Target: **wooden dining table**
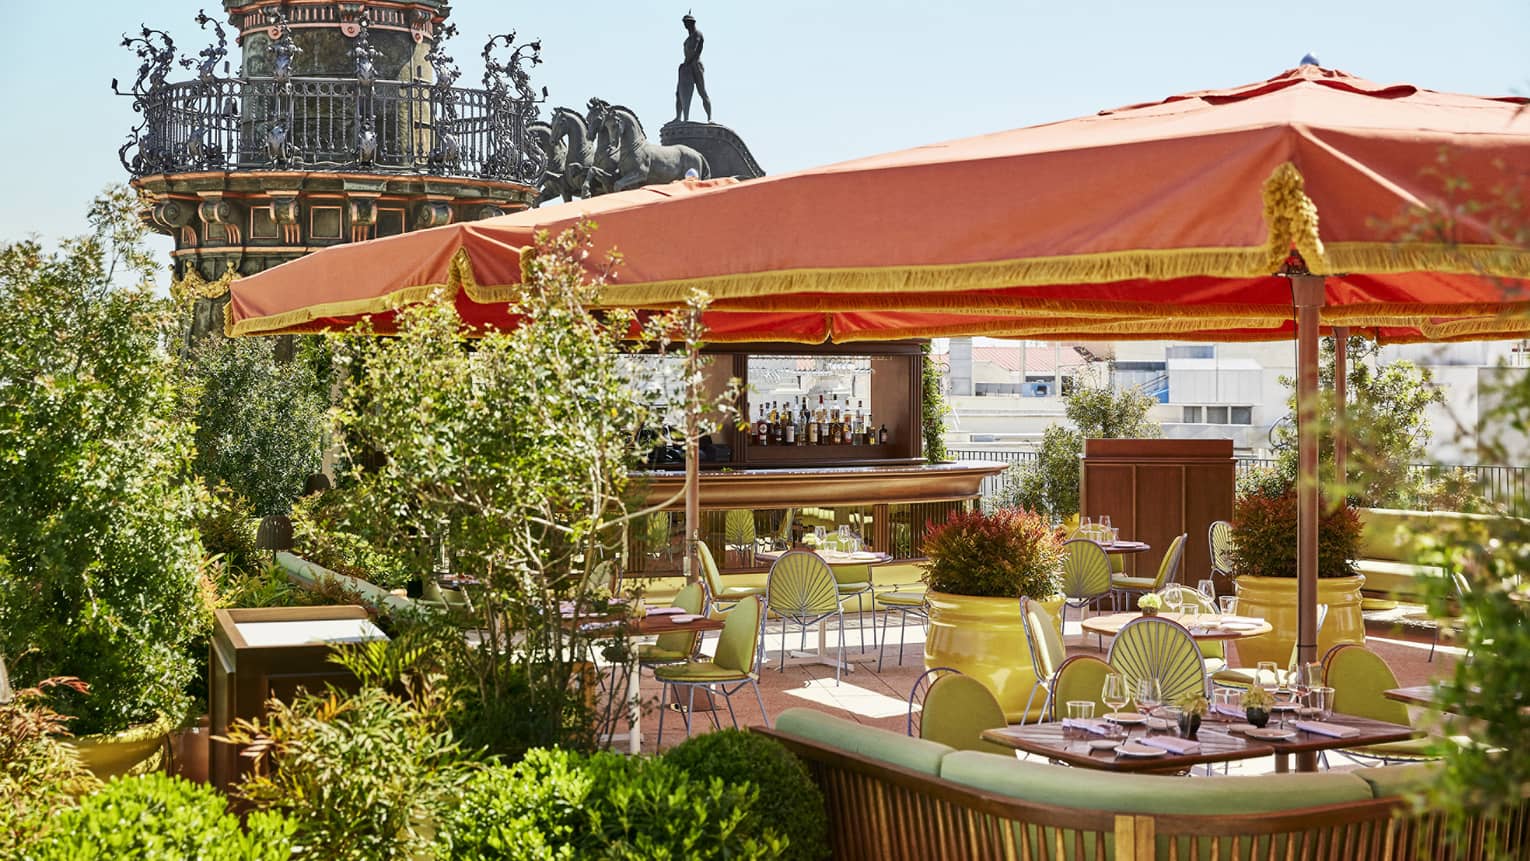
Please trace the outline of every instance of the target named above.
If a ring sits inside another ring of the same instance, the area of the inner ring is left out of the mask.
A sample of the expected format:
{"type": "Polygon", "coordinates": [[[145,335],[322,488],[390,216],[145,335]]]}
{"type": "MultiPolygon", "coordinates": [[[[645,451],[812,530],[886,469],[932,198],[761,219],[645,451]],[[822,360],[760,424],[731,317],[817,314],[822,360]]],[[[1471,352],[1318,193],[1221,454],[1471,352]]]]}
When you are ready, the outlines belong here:
{"type": "MultiPolygon", "coordinates": [[[[1257,619],[1257,624],[1249,628],[1228,628],[1208,625],[1199,620],[1221,619],[1220,614],[1203,613],[1196,617],[1198,623],[1196,627],[1188,627],[1190,617],[1186,614],[1159,612],[1155,617],[1169,620],[1186,626],[1192,638],[1198,641],[1233,641],[1267,634],[1273,631],[1273,627],[1267,620],[1257,619]]],[[[1145,616],[1139,612],[1122,612],[1085,618],[1080,624],[1084,631],[1110,637],[1116,636],[1127,623],[1145,616]]]]}

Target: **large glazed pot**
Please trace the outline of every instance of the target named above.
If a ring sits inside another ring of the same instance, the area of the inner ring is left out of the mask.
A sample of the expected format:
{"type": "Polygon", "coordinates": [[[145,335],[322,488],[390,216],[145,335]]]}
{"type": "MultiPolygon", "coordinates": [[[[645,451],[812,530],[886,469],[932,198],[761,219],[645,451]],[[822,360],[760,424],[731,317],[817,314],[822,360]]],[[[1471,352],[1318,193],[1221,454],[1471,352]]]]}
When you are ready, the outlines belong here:
{"type": "Polygon", "coordinates": [[[167,718],[152,723],[135,725],[116,733],[64,738],[63,742],[75,748],[81,762],[98,778],[104,780],[139,770],[155,768],[162,764],[162,753],[173,723],[167,718]]]}
{"type": "MultiPolygon", "coordinates": [[[[1282,668],[1287,667],[1297,635],[1298,621],[1298,579],[1240,576],[1235,579],[1239,615],[1261,617],[1270,622],[1274,629],[1270,634],[1235,641],[1235,646],[1240,663],[1252,667],[1259,661],[1274,661],[1282,668]]],[[[1364,621],[1361,612],[1361,589],[1366,579],[1362,575],[1340,578],[1322,578],[1318,580],[1318,603],[1328,605],[1328,614],[1320,633],[1317,654],[1320,659],[1332,646],[1341,643],[1365,643],[1364,621]]]]}
{"type": "MultiPolygon", "coordinates": [[[[1025,713],[1026,700],[1035,681],[1030,654],[1021,620],[1018,599],[977,597],[931,591],[927,594],[930,622],[925,647],[925,667],[950,667],[981,680],[996,696],[1010,722],[1019,722],[1025,713]]],[[[1058,599],[1036,602],[1045,608],[1060,632],[1059,610],[1063,602],[1058,599]]],[[[1039,717],[1045,694],[1041,691],[1033,701],[1030,716],[1039,717]]]]}

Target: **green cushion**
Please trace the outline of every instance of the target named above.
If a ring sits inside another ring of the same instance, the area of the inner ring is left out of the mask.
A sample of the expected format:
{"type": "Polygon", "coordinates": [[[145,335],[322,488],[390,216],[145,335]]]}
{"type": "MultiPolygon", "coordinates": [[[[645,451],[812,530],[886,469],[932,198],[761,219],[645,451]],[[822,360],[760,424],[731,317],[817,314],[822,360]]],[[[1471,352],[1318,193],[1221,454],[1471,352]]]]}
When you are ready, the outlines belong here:
{"type": "Polygon", "coordinates": [[[852,594],[869,590],[873,587],[871,581],[837,581],[837,590],[842,594],[852,594]]]}
{"type": "Polygon", "coordinates": [[[720,594],[715,597],[720,600],[732,600],[739,599],[756,595],[764,595],[766,590],[763,586],[756,587],[748,586],[730,586],[722,589],[720,594]]]}
{"type": "Polygon", "coordinates": [[[663,681],[696,682],[742,681],[751,677],[749,673],[721,668],[709,660],[678,665],[660,666],[655,669],[655,676],[663,681]]]}
{"type": "Polygon", "coordinates": [[[931,776],[939,775],[941,760],[953,750],[946,745],[864,725],[808,708],[789,708],[777,716],[775,727],[779,731],[804,738],[835,749],[864,756],[889,764],[912,769],[931,776]]]}
{"type": "Polygon", "coordinates": [[[1425,760],[1438,758],[1439,754],[1435,751],[1440,738],[1421,737],[1400,741],[1383,743],[1347,749],[1358,755],[1395,759],[1408,759],[1425,760]]]}
{"type": "Polygon", "coordinates": [[[1443,569],[1433,566],[1418,565],[1401,562],[1363,558],[1355,561],[1355,570],[1366,577],[1364,588],[1368,591],[1377,593],[1410,595],[1418,593],[1421,589],[1420,578],[1444,575],[1443,569]]]}
{"type": "Polygon", "coordinates": [[[641,644],[638,648],[638,655],[639,661],[644,663],[677,662],[686,660],[688,656],[687,652],[664,649],[652,644],[641,644]]]}
{"type": "Polygon", "coordinates": [[[1156,577],[1111,576],[1112,587],[1123,588],[1129,588],[1143,590],[1151,590],[1157,587],[1157,581],[1156,577]]]}
{"type": "Polygon", "coordinates": [[[1022,800],[1076,808],[1138,814],[1258,814],[1372,799],[1371,785],[1350,773],[1282,774],[1206,779],[1120,773],[1078,768],[1065,768],[976,752],[958,751],[942,759],[940,776],[953,782],[1022,800]]]}
{"type": "MultiPolygon", "coordinates": [[[[1252,685],[1257,668],[1243,667],[1225,669],[1212,673],[1212,680],[1214,684],[1226,687],[1245,689],[1252,685]]],[[[1277,684],[1284,684],[1289,671],[1284,669],[1277,669],[1277,684]]]]}
{"type": "Polygon", "coordinates": [[[898,607],[921,607],[925,603],[926,594],[917,592],[884,592],[876,596],[877,603],[898,607]]]}
{"type": "Polygon", "coordinates": [[[1438,763],[1419,763],[1392,767],[1358,769],[1354,773],[1368,784],[1376,798],[1387,798],[1413,794],[1429,788],[1438,780],[1444,768],[1438,763]]]}

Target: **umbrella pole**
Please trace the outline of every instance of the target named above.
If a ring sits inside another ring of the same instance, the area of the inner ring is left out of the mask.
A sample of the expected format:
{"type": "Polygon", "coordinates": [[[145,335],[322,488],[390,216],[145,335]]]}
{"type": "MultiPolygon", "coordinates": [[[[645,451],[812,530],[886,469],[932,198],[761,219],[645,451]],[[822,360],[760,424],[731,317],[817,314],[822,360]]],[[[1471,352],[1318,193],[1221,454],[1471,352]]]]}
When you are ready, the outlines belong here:
{"type": "Polygon", "coordinates": [[[1298,472],[1297,483],[1298,525],[1297,567],[1298,577],[1298,660],[1305,663],[1317,661],[1317,611],[1318,525],[1319,500],[1318,457],[1319,340],[1320,310],[1324,300],[1324,277],[1303,274],[1290,276],[1297,319],[1298,472]]]}
{"type": "Polygon", "coordinates": [[[696,418],[693,410],[688,410],[686,434],[685,467],[685,543],[684,576],[687,583],[698,582],[695,561],[697,554],[695,545],[698,540],[700,496],[699,485],[699,447],[696,418]]]}
{"type": "Polygon", "coordinates": [[[1335,343],[1334,383],[1335,415],[1333,432],[1334,436],[1334,469],[1335,483],[1339,490],[1339,497],[1334,503],[1341,506],[1347,498],[1347,452],[1349,441],[1347,426],[1347,342],[1349,335],[1349,327],[1333,327],[1333,336],[1335,343]]]}

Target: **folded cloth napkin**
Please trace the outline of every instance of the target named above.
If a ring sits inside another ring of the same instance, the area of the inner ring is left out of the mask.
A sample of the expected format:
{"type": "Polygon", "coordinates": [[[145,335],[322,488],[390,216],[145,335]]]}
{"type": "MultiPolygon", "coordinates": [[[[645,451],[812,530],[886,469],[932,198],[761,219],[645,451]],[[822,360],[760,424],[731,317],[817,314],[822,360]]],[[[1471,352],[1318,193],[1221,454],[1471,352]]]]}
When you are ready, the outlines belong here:
{"type": "Polygon", "coordinates": [[[650,616],[661,615],[676,615],[685,613],[685,608],[671,606],[669,607],[650,607],[646,609],[646,614],[650,616]]]}
{"type": "Polygon", "coordinates": [[[1246,714],[1246,709],[1238,706],[1234,706],[1223,704],[1214,704],[1211,709],[1215,713],[1231,717],[1243,718],[1246,714]]]}
{"type": "Polygon", "coordinates": [[[1317,734],[1339,738],[1346,738],[1359,736],[1360,729],[1326,722],[1311,720],[1297,720],[1295,724],[1297,729],[1317,734]]]}
{"type": "Polygon", "coordinates": [[[1166,750],[1173,753],[1182,755],[1199,753],[1201,749],[1200,744],[1193,740],[1170,736],[1150,736],[1140,739],[1141,744],[1166,750]]]}
{"type": "Polygon", "coordinates": [[[1065,718],[1062,725],[1066,728],[1074,728],[1100,735],[1108,735],[1113,731],[1111,726],[1106,721],[1090,718],[1065,718]]]}

